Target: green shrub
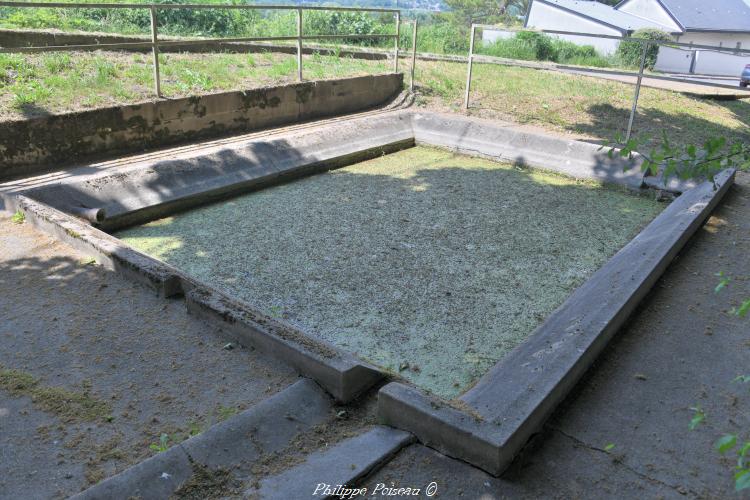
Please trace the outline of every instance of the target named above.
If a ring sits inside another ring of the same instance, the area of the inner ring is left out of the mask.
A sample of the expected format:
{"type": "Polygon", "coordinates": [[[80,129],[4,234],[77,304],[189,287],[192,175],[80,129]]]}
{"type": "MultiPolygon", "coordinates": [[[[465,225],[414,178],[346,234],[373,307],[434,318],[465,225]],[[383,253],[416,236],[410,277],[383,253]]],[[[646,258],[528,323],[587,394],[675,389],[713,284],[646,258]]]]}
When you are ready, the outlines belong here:
{"type": "MultiPolygon", "coordinates": [[[[622,65],[634,67],[639,67],[642,54],[642,44],[639,42],[624,41],[619,44],[616,55],[622,65]]],[[[645,28],[636,31],[630,36],[634,38],[663,41],[674,41],[673,37],[668,33],[661,30],[650,28],[645,28]]],[[[649,69],[653,69],[655,65],[659,49],[659,45],[655,44],[650,44],[646,52],[645,67],[649,69]]]]}
{"type": "Polygon", "coordinates": [[[601,67],[610,67],[610,61],[597,53],[596,49],[592,46],[581,46],[565,40],[557,39],[541,33],[527,32],[519,32],[514,38],[500,39],[488,46],[477,49],[479,53],[500,57],[521,60],[549,61],[566,64],[601,67]]]}
{"type": "Polygon", "coordinates": [[[555,45],[550,37],[542,33],[528,32],[521,32],[516,34],[515,39],[528,45],[535,54],[535,59],[541,61],[558,61],[558,49],[555,45]]]}
{"type": "Polygon", "coordinates": [[[464,54],[468,51],[469,45],[469,37],[468,30],[460,30],[453,25],[446,22],[437,22],[439,23],[430,24],[419,27],[417,49],[422,52],[454,54],[464,54]]]}
{"type": "MultiPolygon", "coordinates": [[[[365,35],[391,33],[395,32],[392,26],[389,32],[387,27],[369,13],[362,12],[324,11],[306,11],[303,16],[305,34],[310,35],[344,35],[348,34],[365,35]]],[[[344,38],[342,43],[349,44],[370,46],[375,45],[382,45],[385,40],[363,37],[344,38]]]]}

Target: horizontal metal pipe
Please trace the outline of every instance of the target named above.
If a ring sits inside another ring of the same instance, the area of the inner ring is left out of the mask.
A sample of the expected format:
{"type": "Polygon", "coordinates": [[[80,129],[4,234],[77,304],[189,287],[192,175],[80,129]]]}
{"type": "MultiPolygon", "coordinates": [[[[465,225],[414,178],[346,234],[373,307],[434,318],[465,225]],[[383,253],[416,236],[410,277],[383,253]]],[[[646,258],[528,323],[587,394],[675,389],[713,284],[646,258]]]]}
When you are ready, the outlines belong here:
{"type": "Polygon", "coordinates": [[[530,32],[550,34],[555,34],[608,39],[633,42],[637,42],[643,44],[647,43],[655,45],[673,46],[694,49],[712,50],[729,53],[750,53],[750,49],[743,49],[684,43],[678,42],[654,40],[639,38],[617,36],[592,33],[584,33],[558,30],[538,29],[524,29],[510,28],[502,26],[478,24],[472,24],[476,28],[517,33],[524,32],[530,32]]]}
{"type": "MultiPolygon", "coordinates": [[[[108,9],[138,9],[142,8],[149,9],[153,6],[159,9],[233,9],[256,10],[297,10],[299,6],[287,5],[254,5],[240,4],[236,5],[230,4],[161,4],[93,3],[27,2],[18,2],[0,1],[0,7],[35,8],[85,8],[108,9]]],[[[399,9],[355,7],[313,6],[302,6],[303,10],[351,11],[378,12],[385,12],[394,13],[399,9]]]]}
{"type": "Polygon", "coordinates": [[[313,40],[316,39],[332,39],[355,38],[377,38],[394,39],[398,36],[394,34],[338,34],[334,35],[306,35],[301,38],[313,40]]]}
{"type": "MultiPolygon", "coordinates": [[[[123,42],[121,43],[112,43],[77,45],[48,46],[28,47],[0,48],[0,53],[28,53],[85,50],[104,50],[138,48],[153,48],[153,42],[123,42]]],[[[298,39],[295,35],[285,37],[250,37],[188,40],[169,40],[159,41],[159,46],[215,45],[229,43],[258,42],[269,41],[293,41],[298,39]]],[[[345,35],[307,35],[302,37],[303,40],[356,38],[374,38],[393,39],[397,35],[389,34],[373,34],[367,35],[357,34],[345,35]]]]}
{"type": "MultiPolygon", "coordinates": [[[[577,74],[584,76],[596,77],[596,74],[637,77],[639,73],[616,70],[610,70],[603,69],[572,66],[556,65],[534,64],[528,60],[521,63],[515,60],[508,60],[487,56],[474,54],[472,58],[475,63],[492,64],[523,67],[535,69],[554,71],[562,71],[568,74],[577,74]],[[571,73],[574,71],[582,73],[571,73]],[[588,72],[593,74],[582,74],[588,72]]],[[[730,85],[707,82],[691,79],[665,76],[649,73],[644,73],[643,77],[651,79],[678,82],[703,86],[729,89],[749,93],[750,95],[750,88],[743,88],[736,85],[730,85]]]]}
{"type": "Polygon", "coordinates": [[[298,39],[294,36],[290,36],[286,37],[253,37],[233,38],[211,39],[185,40],[159,40],[159,46],[178,46],[199,45],[208,44],[210,45],[228,43],[256,42],[265,41],[290,41],[298,39]]]}

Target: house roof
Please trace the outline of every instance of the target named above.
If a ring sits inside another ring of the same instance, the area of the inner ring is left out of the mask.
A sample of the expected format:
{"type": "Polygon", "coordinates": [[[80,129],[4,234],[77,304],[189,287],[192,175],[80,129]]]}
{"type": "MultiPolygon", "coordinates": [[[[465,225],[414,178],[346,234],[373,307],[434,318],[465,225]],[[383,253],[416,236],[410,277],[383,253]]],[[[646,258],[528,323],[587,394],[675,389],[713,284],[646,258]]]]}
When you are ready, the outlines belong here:
{"type": "Polygon", "coordinates": [[[658,0],[685,30],[692,31],[717,31],[750,32],[750,6],[742,0],[658,0]]]}
{"type": "Polygon", "coordinates": [[[669,32],[673,31],[672,27],[665,26],[643,18],[632,15],[628,13],[617,10],[611,6],[590,0],[534,0],[557,6],[563,9],[621,30],[621,31],[628,32],[643,28],[654,27],[662,29],[669,32]]]}

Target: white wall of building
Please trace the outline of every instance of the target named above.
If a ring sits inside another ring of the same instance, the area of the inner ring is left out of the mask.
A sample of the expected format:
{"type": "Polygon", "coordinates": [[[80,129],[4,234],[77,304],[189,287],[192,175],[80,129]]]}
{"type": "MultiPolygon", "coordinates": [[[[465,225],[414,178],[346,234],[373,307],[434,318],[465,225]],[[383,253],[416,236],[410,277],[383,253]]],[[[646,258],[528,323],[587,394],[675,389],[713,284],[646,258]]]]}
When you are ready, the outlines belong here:
{"type": "MultiPolygon", "coordinates": [[[[622,33],[618,30],[590,20],[551,5],[545,3],[534,1],[528,14],[527,26],[533,28],[586,33],[622,36],[622,33]]],[[[619,44],[618,40],[566,35],[551,35],[559,38],[568,40],[579,45],[590,45],[595,47],[600,54],[608,55],[615,52],[619,44]]]]}
{"type": "Polygon", "coordinates": [[[654,70],[669,73],[691,73],[701,75],[739,77],[744,67],[750,63],[750,54],[742,55],[735,55],[730,53],[705,50],[691,50],[668,47],[664,46],[660,48],[654,70]]]}
{"type": "Polygon", "coordinates": [[[662,46],[659,50],[656,63],[654,67],[655,70],[667,73],[689,73],[692,66],[694,51],[662,46]]]}
{"type": "Polygon", "coordinates": [[[745,66],[750,64],[750,55],[740,56],[722,52],[704,51],[696,51],[696,58],[694,68],[694,73],[701,75],[732,76],[739,78],[745,66]]]}
{"type": "Polygon", "coordinates": [[[750,33],[731,33],[709,32],[687,32],[680,36],[677,41],[681,43],[691,43],[703,45],[719,46],[729,48],[736,48],[738,42],[743,49],[750,49],[750,33]]]}
{"type": "Polygon", "coordinates": [[[618,10],[636,16],[655,22],[664,26],[671,27],[675,33],[682,31],[680,27],[656,0],[630,0],[619,6],[618,10]]]}

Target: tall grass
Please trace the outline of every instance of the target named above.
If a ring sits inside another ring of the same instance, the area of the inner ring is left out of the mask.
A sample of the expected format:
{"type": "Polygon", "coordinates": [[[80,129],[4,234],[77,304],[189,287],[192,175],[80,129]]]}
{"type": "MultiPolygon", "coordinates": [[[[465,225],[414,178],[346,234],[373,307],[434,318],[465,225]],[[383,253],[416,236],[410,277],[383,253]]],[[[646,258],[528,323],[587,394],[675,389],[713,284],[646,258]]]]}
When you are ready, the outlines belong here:
{"type": "Polygon", "coordinates": [[[593,46],[583,46],[567,41],[551,37],[540,33],[522,32],[511,38],[498,40],[491,44],[478,49],[477,53],[498,57],[521,60],[536,61],[547,61],[565,64],[600,67],[610,67],[617,64],[613,58],[600,55],[593,46]]]}

